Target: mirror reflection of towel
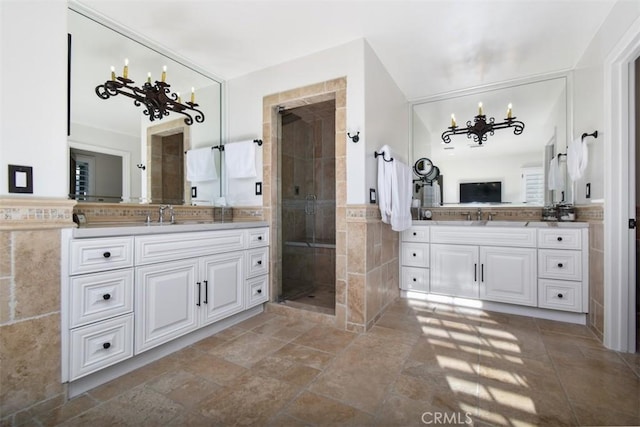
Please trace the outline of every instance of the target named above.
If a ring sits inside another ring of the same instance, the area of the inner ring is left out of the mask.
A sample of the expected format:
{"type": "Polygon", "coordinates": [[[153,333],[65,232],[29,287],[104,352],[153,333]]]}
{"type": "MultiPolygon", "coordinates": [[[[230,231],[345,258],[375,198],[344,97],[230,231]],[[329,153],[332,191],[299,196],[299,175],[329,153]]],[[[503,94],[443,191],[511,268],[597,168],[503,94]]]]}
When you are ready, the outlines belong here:
{"type": "Polygon", "coordinates": [[[550,161],[548,175],[547,186],[549,190],[564,190],[565,185],[564,178],[560,165],[559,156],[556,156],[550,161]]]}
{"type": "Polygon", "coordinates": [[[197,149],[188,150],[186,154],[187,158],[186,164],[187,172],[187,180],[191,182],[197,182],[217,180],[218,178],[215,164],[213,148],[209,147],[197,149]]]}
{"type": "Polygon", "coordinates": [[[252,178],[257,176],[255,164],[255,150],[256,144],[251,140],[246,141],[224,144],[224,154],[226,170],[228,178],[252,178]]]}

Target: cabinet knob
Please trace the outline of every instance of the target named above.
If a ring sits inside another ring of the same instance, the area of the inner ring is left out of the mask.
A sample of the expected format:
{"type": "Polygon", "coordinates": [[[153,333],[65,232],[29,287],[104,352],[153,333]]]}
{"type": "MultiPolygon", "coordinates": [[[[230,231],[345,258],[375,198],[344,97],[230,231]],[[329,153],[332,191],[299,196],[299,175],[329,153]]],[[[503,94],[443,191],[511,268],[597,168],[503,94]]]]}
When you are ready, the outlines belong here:
{"type": "Polygon", "coordinates": [[[111,254],[109,251],[107,251],[103,253],[103,257],[106,258],[110,258],[111,254]]]}
{"type": "Polygon", "coordinates": [[[109,349],[111,346],[112,345],[108,342],[102,344],[103,348],[104,349],[109,349]]]}
{"type": "Polygon", "coordinates": [[[561,236],[558,236],[557,239],[557,241],[561,242],[563,239],[561,236]]]}
{"type": "Polygon", "coordinates": [[[560,300],[561,299],[563,298],[563,294],[562,293],[558,293],[557,296],[560,300]]]}
{"type": "Polygon", "coordinates": [[[257,239],[257,240],[261,240],[264,238],[262,236],[258,236],[257,239]]]}
{"type": "Polygon", "coordinates": [[[413,278],[413,282],[416,282],[418,280],[415,278],[413,278]]]}
{"type": "Polygon", "coordinates": [[[563,267],[563,264],[562,263],[558,263],[558,267],[561,268],[563,267]]]}
{"type": "Polygon", "coordinates": [[[111,297],[112,296],[108,293],[107,293],[103,295],[103,299],[105,300],[109,300],[111,297]]]}
{"type": "Polygon", "coordinates": [[[257,292],[259,294],[263,293],[262,292],[262,289],[257,289],[256,293],[257,292]]]}
{"type": "Polygon", "coordinates": [[[413,236],[416,236],[418,234],[415,232],[413,232],[413,236]]]}
{"type": "Polygon", "coordinates": [[[262,263],[261,259],[260,261],[259,259],[257,262],[257,265],[261,265],[262,263]]]}
{"type": "Polygon", "coordinates": [[[413,253],[412,256],[415,257],[416,257],[416,253],[413,253]]]}

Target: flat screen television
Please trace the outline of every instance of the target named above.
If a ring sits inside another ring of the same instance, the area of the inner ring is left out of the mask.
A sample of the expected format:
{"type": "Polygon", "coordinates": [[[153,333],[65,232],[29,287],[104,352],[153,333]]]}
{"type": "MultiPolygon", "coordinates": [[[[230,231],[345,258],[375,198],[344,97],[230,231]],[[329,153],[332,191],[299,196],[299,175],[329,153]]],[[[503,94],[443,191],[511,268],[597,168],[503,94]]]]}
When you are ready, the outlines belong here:
{"type": "Polygon", "coordinates": [[[493,182],[484,182],[460,183],[460,203],[472,203],[476,202],[485,203],[502,203],[502,198],[501,181],[495,181],[493,182]]]}

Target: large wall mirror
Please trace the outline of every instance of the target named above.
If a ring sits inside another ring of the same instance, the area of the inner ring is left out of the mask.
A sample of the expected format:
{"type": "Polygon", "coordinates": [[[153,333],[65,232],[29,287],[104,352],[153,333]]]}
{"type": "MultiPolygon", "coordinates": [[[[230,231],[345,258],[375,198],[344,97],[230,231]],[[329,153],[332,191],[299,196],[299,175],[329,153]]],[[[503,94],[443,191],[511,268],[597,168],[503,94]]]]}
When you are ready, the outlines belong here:
{"type": "MultiPolygon", "coordinates": [[[[207,205],[221,195],[222,179],[194,182],[189,182],[186,177],[186,152],[191,149],[219,146],[221,141],[221,83],[211,76],[184,61],[174,59],[157,47],[138,41],[123,29],[95,17],[89,12],[73,6],[68,12],[68,31],[70,35],[70,130],[68,138],[70,171],[69,178],[69,196],[82,202],[168,203],[172,204],[207,205]],[[194,87],[195,100],[205,117],[204,122],[187,126],[184,122],[185,116],[173,112],[160,120],[151,121],[143,112],[143,108],[134,104],[134,100],[123,95],[102,99],[96,95],[96,87],[111,78],[111,66],[115,67],[116,76],[122,76],[125,58],[128,60],[128,78],[135,81],[135,86],[142,87],[150,72],[152,81],[161,80],[162,70],[166,66],[166,80],[172,92],[180,93],[183,100],[189,100],[194,87]]],[[[212,148],[213,161],[218,177],[222,176],[220,172],[220,151],[212,148]]]]}
{"type": "MultiPolygon", "coordinates": [[[[437,181],[441,186],[441,197],[437,197],[441,205],[458,205],[469,200],[469,191],[483,191],[491,187],[500,193],[490,202],[513,206],[540,206],[556,202],[571,200],[571,189],[569,184],[555,190],[548,190],[547,180],[549,165],[556,155],[566,153],[569,110],[568,77],[562,74],[548,78],[501,85],[423,100],[412,104],[412,140],[410,157],[415,161],[426,157],[438,168],[441,175],[437,181]],[[480,101],[486,118],[493,117],[497,123],[506,119],[508,104],[512,104],[513,116],[525,123],[524,133],[515,136],[512,129],[497,130],[480,146],[465,135],[453,135],[449,144],[443,142],[441,135],[451,124],[451,114],[455,114],[457,125],[463,127],[477,115],[480,101]]],[[[561,174],[566,177],[566,158],[559,157],[561,174]]],[[[423,186],[414,196],[418,198],[427,193],[423,186]]]]}

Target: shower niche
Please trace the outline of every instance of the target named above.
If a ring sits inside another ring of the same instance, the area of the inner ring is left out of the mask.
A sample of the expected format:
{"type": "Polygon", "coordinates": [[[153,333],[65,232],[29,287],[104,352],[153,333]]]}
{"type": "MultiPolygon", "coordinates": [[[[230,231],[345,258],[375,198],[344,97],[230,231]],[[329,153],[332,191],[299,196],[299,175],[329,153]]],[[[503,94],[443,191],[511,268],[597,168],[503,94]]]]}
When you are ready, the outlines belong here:
{"type": "Polygon", "coordinates": [[[280,300],[300,307],[331,314],[335,313],[335,273],[336,199],[335,176],[335,99],[280,111],[279,141],[280,153],[282,236],[282,279],[280,300]]]}

